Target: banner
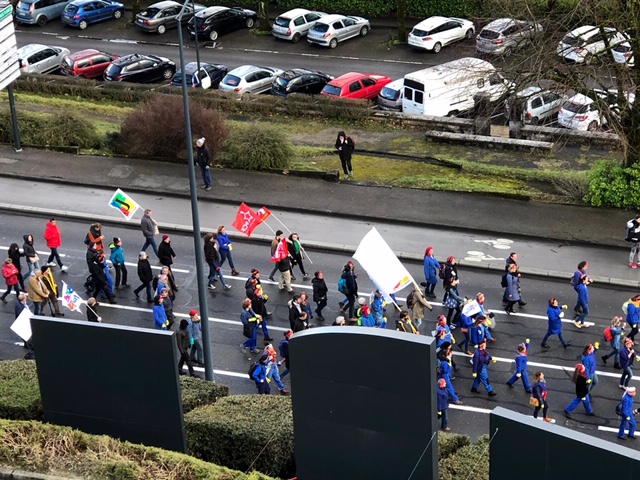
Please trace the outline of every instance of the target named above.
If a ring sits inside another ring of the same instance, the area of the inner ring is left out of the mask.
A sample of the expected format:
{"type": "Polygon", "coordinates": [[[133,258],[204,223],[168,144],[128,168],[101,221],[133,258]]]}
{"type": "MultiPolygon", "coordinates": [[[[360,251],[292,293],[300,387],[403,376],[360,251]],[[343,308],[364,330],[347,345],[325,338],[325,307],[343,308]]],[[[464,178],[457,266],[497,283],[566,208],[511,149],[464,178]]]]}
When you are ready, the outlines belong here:
{"type": "Polygon", "coordinates": [[[33,314],[28,308],[24,308],[22,311],[10,327],[10,329],[26,342],[31,338],[32,332],[30,323],[30,319],[33,314]]]}
{"type": "Polygon", "coordinates": [[[375,285],[385,294],[389,295],[398,292],[413,281],[412,277],[374,227],[365,236],[362,240],[353,256],[360,264],[375,285]]]}
{"type": "Polygon", "coordinates": [[[63,281],[62,284],[63,288],[61,298],[62,305],[68,308],[69,310],[81,312],[80,305],[83,301],[81,297],[70,287],[63,281]]]}
{"type": "Polygon", "coordinates": [[[127,220],[131,219],[139,207],[137,203],[120,189],[118,188],[111,198],[109,202],[109,206],[118,210],[122,213],[127,220]]]}
{"type": "Polygon", "coordinates": [[[468,302],[463,306],[462,313],[463,314],[468,317],[471,317],[476,314],[481,312],[481,308],[476,299],[472,301],[468,302]]]}
{"type": "Polygon", "coordinates": [[[243,202],[240,206],[232,225],[234,228],[250,237],[255,228],[265,221],[272,213],[264,206],[258,210],[258,212],[253,211],[250,207],[243,202]]]}
{"type": "Polygon", "coordinates": [[[271,263],[277,263],[285,258],[289,255],[288,248],[288,244],[287,239],[283,237],[278,244],[275,252],[271,259],[271,263]]]}
{"type": "Polygon", "coordinates": [[[268,210],[268,208],[264,206],[262,206],[257,212],[257,223],[256,223],[254,228],[265,221],[271,214],[270,210],[268,210]]]}

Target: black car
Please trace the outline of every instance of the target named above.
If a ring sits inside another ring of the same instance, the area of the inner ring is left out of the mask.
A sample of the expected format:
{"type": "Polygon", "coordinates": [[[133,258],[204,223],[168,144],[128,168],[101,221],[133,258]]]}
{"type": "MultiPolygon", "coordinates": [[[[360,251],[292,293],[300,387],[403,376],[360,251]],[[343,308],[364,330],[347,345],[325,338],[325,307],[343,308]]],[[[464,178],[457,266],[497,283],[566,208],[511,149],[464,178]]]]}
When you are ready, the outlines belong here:
{"type": "Polygon", "coordinates": [[[271,89],[271,93],[275,95],[285,96],[291,93],[319,94],[327,83],[335,77],[322,72],[298,68],[285,71],[274,79],[271,89]]]}
{"type": "Polygon", "coordinates": [[[142,83],[146,83],[161,80],[170,80],[173,76],[176,70],[176,64],[168,58],[151,55],[132,54],[121,57],[110,64],[104,72],[104,79],[108,81],[124,81],[142,83]]]}
{"type": "MultiPolygon", "coordinates": [[[[135,25],[139,28],[148,32],[155,32],[159,34],[164,34],[167,29],[176,27],[178,23],[178,17],[184,5],[172,0],[164,0],[149,6],[143,11],[135,16],[135,25]]],[[[182,18],[182,22],[186,22],[192,17],[195,12],[206,9],[206,7],[197,3],[193,4],[187,0],[187,4],[182,18]]]]}
{"type": "MultiPolygon", "coordinates": [[[[225,65],[219,64],[215,65],[201,62],[199,71],[197,67],[197,62],[191,62],[185,65],[185,74],[187,87],[192,88],[217,88],[221,80],[227,74],[228,69],[225,65]]],[[[182,86],[182,71],[178,70],[174,75],[171,84],[173,86],[182,86]]]]}
{"type": "Polygon", "coordinates": [[[206,37],[213,41],[221,34],[237,30],[244,27],[251,28],[253,27],[257,18],[256,12],[249,10],[236,7],[232,8],[217,6],[207,8],[196,13],[189,21],[188,26],[188,30],[190,34],[195,36],[197,30],[198,37],[206,37]]]}

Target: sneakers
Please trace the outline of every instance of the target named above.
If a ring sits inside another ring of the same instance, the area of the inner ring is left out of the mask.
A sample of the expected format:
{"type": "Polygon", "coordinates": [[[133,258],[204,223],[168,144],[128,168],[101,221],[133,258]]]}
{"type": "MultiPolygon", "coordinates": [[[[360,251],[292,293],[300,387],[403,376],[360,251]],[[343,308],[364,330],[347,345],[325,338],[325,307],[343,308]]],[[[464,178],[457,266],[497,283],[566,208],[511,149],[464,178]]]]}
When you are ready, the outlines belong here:
{"type": "Polygon", "coordinates": [[[573,322],[576,327],[578,328],[582,328],[582,324],[581,324],[577,321],[575,321],[573,322]]]}
{"type": "Polygon", "coordinates": [[[544,343],[543,343],[540,345],[544,348],[548,348],[547,349],[551,348],[548,344],[544,343]]]}
{"type": "Polygon", "coordinates": [[[64,272],[68,270],[69,268],[69,267],[65,265],[66,266],[61,266],[61,272],[64,272]]]}
{"type": "Polygon", "coordinates": [[[304,275],[303,273],[303,278],[309,278],[309,274],[305,273],[304,275]]]}
{"type": "Polygon", "coordinates": [[[215,290],[217,288],[214,285],[210,284],[209,285],[208,283],[207,288],[211,290],[215,290]]]}
{"type": "Polygon", "coordinates": [[[463,403],[462,401],[458,400],[459,401],[454,401],[453,404],[458,405],[462,405],[463,403]]]}
{"type": "Polygon", "coordinates": [[[552,418],[548,417],[544,417],[543,421],[550,423],[554,423],[554,420],[552,418]]]}
{"type": "Polygon", "coordinates": [[[619,385],[619,388],[625,390],[626,390],[626,387],[623,385],[619,385]]]}
{"type": "Polygon", "coordinates": [[[54,262],[48,262],[46,265],[49,267],[55,267],[56,265],[56,263],[54,262]]]}
{"type": "Polygon", "coordinates": [[[224,287],[225,290],[227,290],[231,289],[231,286],[227,284],[225,284],[224,287]]]}
{"type": "Polygon", "coordinates": [[[289,393],[286,389],[282,389],[281,391],[280,389],[280,395],[287,396],[289,395],[289,393]]]}
{"type": "Polygon", "coordinates": [[[493,391],[489,392],[488,391],[488,396],[491,397],[493,397],[497,395],[497,393],[493,391]]]}
{"type": "Polygon", "coordinates": [[[270,281],[275,282],[275,280],[273,276],[268,277],[268,281],[269,279],[270,281]]]}
{"type": "Polygon", "coordinates": [[[243,353],[247,353],[248,351],[248,347],[244,346],[244,344],[240,344],[240,348],[243,353]]]}
{"type": "Polygon", "coordinates": [[[252,352],[251,353],[257,354],[255,353],[261,353],[261,350],[257,348],[254,349],[250,351],[252,352]]]}
{"type": "Polygon", "coordinates": [[[634,263],[629,263],[628,266],[633,269],[634,269],[638,268],[638,264],[634,263]]]}
{"type": "Polygon", "coordinates": [[[206,188],[205,186],[205,191],[210,191],[212,187],[211,186],[207,186],[206,188]]]}

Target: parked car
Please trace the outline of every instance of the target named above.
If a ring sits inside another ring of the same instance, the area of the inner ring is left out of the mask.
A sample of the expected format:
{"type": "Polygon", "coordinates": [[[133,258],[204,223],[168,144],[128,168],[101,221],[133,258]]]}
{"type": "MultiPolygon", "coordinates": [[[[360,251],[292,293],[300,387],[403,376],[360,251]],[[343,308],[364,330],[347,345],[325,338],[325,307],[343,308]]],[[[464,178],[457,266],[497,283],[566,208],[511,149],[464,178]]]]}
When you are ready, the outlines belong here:
{"type": "Polygon", "coordinates": [[[111,62],[119,58],[119,56],[114,54],[108,53],[93,49],[86,49],[69,55],[65,55],[61,64],[61,73],[70,76],[74,76],[91,79],[96,78],[102,78],[105,70],[111,62]]]}
{"type": "Polygon", "coordinates": [[[613,48],[620,44],[628,41],[627,35],[618,32],[615,28],[609,27],[602,28],[595,26],[588,25],[577,28],[566,34],[558,44],[557,49],[557,54],[565,59],[573,62],[590,64],[595,58],[607,52],[608,48],[613,48]]]}
{"type": "Polygon", "coordinates": [[[104,72],[104,79],[108,81],[124,81],[140,83],[147,83],[162,80],[170,80],[173,76],[176,70],[176,64],[170,59],[153,55],[131,54],[119,58],[111,63],[104,72]]]}
{"type": "Polygon", "coordinates": [[[42,27],[49,21],[60,17],[63,11],[70,0],[21,0],[16,4],[14,15],[18,24],[22,23],[27,24],[36,24],[42,27]]]}
{"type": "MultiPolygon", "coordinates": [[[[166,0],[148,6],[145,10],[136,15],[135,25],[144,31],[153,33],[164,34],[168,28],[176,28],[178,21],[178,16],[182,9],[183,5],[172,0],[166,0]]],[[[204,5],[191,3],[189,0],[186,0],[187,4],[182,19],[183,22],[188,22],[194,14],[194,13],[205,9],[204,5]]]]}
{"type": "Polygon", "coordinates": [[[541,86],[535,85],[526,88],[516,93],[514,97],[508,99],[505,103],[506,116],[511,119],[520,121],[524,124],[528,124],[535,125],[547,123],[556,118],[559,111],[562,106],[567,100],[567,96],[559,92],[547,89],[543,89],[541,86]]]}
{"type": "Polygon", "coordinates": [[[335,77],[319,71],[314,71],[301,68],[288,70],[283,72],[273,80],[271,88],[271,93],[275,95],[284,96],[292,93],[315,94],[319,94],[327,83],[335,77]]]}
{"type": "Polygon", "coordinates": [[[629,40],[619,44],[612,49],[612,54],[615,62],[618,63],[625,64],[630,67],[635,67],[635,62],[634,55],[629,40]]]}
{"type": "Polygon", "coordinates": [[[476,37],[476,51],[483,54],[490,54],[508,56],[516,49],[526,45],[536,35],[543,33],[544,29],[541,24],[532,22],[518,20],[510,18],[501,18],[493,21],[486,25],[476,37]]]}
{"type": "Polygon", "coordinates": [[[377,99],[377,103],[380,109],[384,110],[397,111],[402,112],[402,105],[404,85],[404,78],[402,78],[385,85],[384,87],[380,92],[377,99]]]}
{"type": "Polygon", "coordinates": [[[360,99],[372,99],[376,98],[384,86],[391,83],[392,79],[386,76],[375,74],[365,74],[354,72],[350,72],[328,82],[320,93],[323,95],[345,98],[360,99]]]}
{"type": "Polygon", "coordinates": [[[17,50],[18,62],[22,73],[32,73],[45,74],[53,72],[59,69],[63,58],[70,53],[68,49],[61,47],[36,44],[29,44],[22,47],[17,50]]]}
{"type": "Polygon", "coordinates": [[[223,91],[234,92],[241,94],[249,93],[252,94],[257,94],[269,91],[272,83],[275,77],[284,72],[278,68],[249,65],[244,65],[229,72],[219,84],[219,89],[223,91]]]}
{"type": "Polygon", "coordinates": [[[367,19],[355,16],[345,16],[337,14],[322,16],[310,29],[307,38],[309,43],[327,46],[332,49],[337,47],[338,43],[357,36],[365,36],[371,28],[370,23],[367,19]]]}
{"type": "Polygon", "coordinates": [[[456,41],[467,39],[471,39],[475,33],[475,28],[472,21],[464,19],[434,16],[422,21],[413,27],[412,31],[408,34],[408,42],[412,47],[425,50],[429,50],[435,53],[439,53],[442,47],[456,41]]]}
{"type": "MultiPolygon", "coordinates": [[[[200,62],[200,69],[197,62],[191,62],[185,65],[186,85],[190,88],[201,88],[205,89],[212,88],[217,88],[221,80],[227,74],[228,69],[225,65],[219,64],[212,64],[200,62]]],[[[173,86],[182,86],[182,70],[177,70],[174,75],[171,84],[173,86]]]]}
{"type": "Polygon", "coordinates": [[[63,23],[70,26],[76,27],[82,30],[86,29],[89,24],[101,22],[112,18],[117,19],[121,18],[124,14],[124,5],[115,1],[99,0],[74,0],[67,5],[63,11],[61,18],[63,23]]]}
{"type": "Polygon", "coordinates": [[[218,36],[222,34],[237,30],[244,27],[249,28],[253,27],[257,18],[256,12],[251,10],[239,8],[231,8],[219,6],[216,6],[207,8],[196,13],[191,19],[188,24],[188,30],[190,34],[195,36],[197,31],[198,37],[206,37],[213,41],[217,40],[218,36]]]}
{"type": "Polygon", "coordinates": [[[302,8],[297,8],[286,12],[276,18],[272,27],[272,34],[277,38],[291,41],[296,44],[302,37],[307,35],[310,28],[320,17],[326,16],[326,13],[306,10],[302,8]]]}

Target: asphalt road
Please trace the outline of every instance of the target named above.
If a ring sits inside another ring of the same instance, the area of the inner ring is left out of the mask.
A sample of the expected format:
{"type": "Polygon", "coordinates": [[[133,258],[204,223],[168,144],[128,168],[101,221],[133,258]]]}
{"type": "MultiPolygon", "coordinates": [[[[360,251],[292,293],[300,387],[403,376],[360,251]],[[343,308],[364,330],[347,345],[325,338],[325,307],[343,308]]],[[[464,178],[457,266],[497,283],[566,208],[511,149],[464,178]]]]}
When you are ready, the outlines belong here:
{"type": "MultiPolygon", "coordinates": [[[[475,270],[460,269],[461,293],[470,297],[480,290],[486,294],[489,308],[495,307],[497,323],[494,334],[498,341],[490,346],[489,351],[499,362],[490,366],[490,377],[498,395],[494,399],[470,393],[471,374],[469,361],[457,350],[455,359],[462,369],[454,383],[465,404],[452,410],[450,423],[453,430],[474,437],[488,432],[488,411],[498,405],[524,413],[530,412],[527,395],[519,384],[512,391],[503,384],[511,376],[516,345],[531,337],[529,371],[531,376],[537,369],[544,370],[550,392],[548,402],[551,408],[551,416],[560,424],[615,442],[615,435],[606,429],[616,427],[615,406],[621,394],[618,388],[618,372],[599,362],[600,383],[594,391],[593,400],[596,417],[585,417],[578,408],[571,421],[563,417],[562,410],[573,398],[573,385],[570,378],[575,363],[579,362],[582,345],[602,339],[602,330],[613,314],[620,314],[620,304],[630,296],[630,292],[612,288],[594,287],[590,289],[592,315],[587,318],[596,325],[588,329],[578,330],[569,323],[565,323],[565,337],[574,343],[566,352],[555,338],[549,341],[552,347],[549,351],[539,348],[540,341],[546,330],[546,301],[551,294],[572,306],[575,294],[568,282],[528,279],[523,280],[524,295],[528,304],[515,316],[507,317],[501,309],[501,290],[497,275],[475,270]]],[[[237,242],[234,254],[241,277],[231,277],[227,268],[223,271],[233,289],[227,291],[219,289],[208,292],[216,380],[230,386],[233,393],[253,393],[256,389],[245,375],[253,356],[240,353],[239,344],[243,340],[239,319],[244,283],[252,267],[260,268],[265,279],[272,265],[268,262],[269,248],[267,243],[237,242]]],[[[180,288],[173,308],[180,318],[197,305],[197,296],[192,237],[174,234],[171,242],[178,256],[174,268],[180,288]]],[[[64,275],[55,269],[57,278],[66,282],[86,298],[82,286],[86,276],[85,247],[82,242],[88,227],[85,223],[61,220],[64,261],[71,269],[64,275]]],[[[100,312],[105,322],[152,328],[152,312],[144,300],[138,302],[130,289],[117,291],[117,305],[100,304],[100,312]]],[[[7,248],[11,242],[17,242],[26,233],[32,233],[44,261],[47,251],[41,238],[46,219],[1,213],[0,248],[7,248]]],[[[319,269],[325,271],[331,300],[324,316],[329,320],[337,315],[336,301],[340,298],[336,286],[339,273],[347,257],[320,251],[309,250],[314,265],[308,265],[310,272],[319,269]]],[[[288,325],[286,302],[290,296],[278,292],[275,286],[266,279],[264,283],[273,317],[270,321],[271,335],[278,342],[288,325]]],[[[104,226],[106,238],[117,236],[123,239],[125,253],[129,262],[130,283],[136,287],[135,258],[143,240],[136,224],[129,228],[104,226]]],[[[13,316],[13,301],[7,305],[0,305],[0,317],[4,326],[0,331],[0,359],[20,358],[24,353],[18,339],[9,329],[13,316]]],[[[445,311],[434,302],[434,312],[428,315],[422,333],[428,333],[437,315],[445,311]]],[[[404,262],[415,279],[422,279],[421,263],[404,262]]],[[[366,294],[374,287],[362,272],[359,278],[360,292],[366,294]]],[[[400,359],[377,358],[373,353],[368,362],[395,361],[399,368],[412,368],[400,359]]],[[[298,280],[293,284],[296,290],[310,290],[310,282],[303,280],[296,270],[298,280]]],[[[67,318],[85,319],[83,315],[65,310],[67,318]]],[[[627,446],[639,448],[629,441],[627,446]]],[[[637,378],[631,382],[637,386],[637,378]]]]}

